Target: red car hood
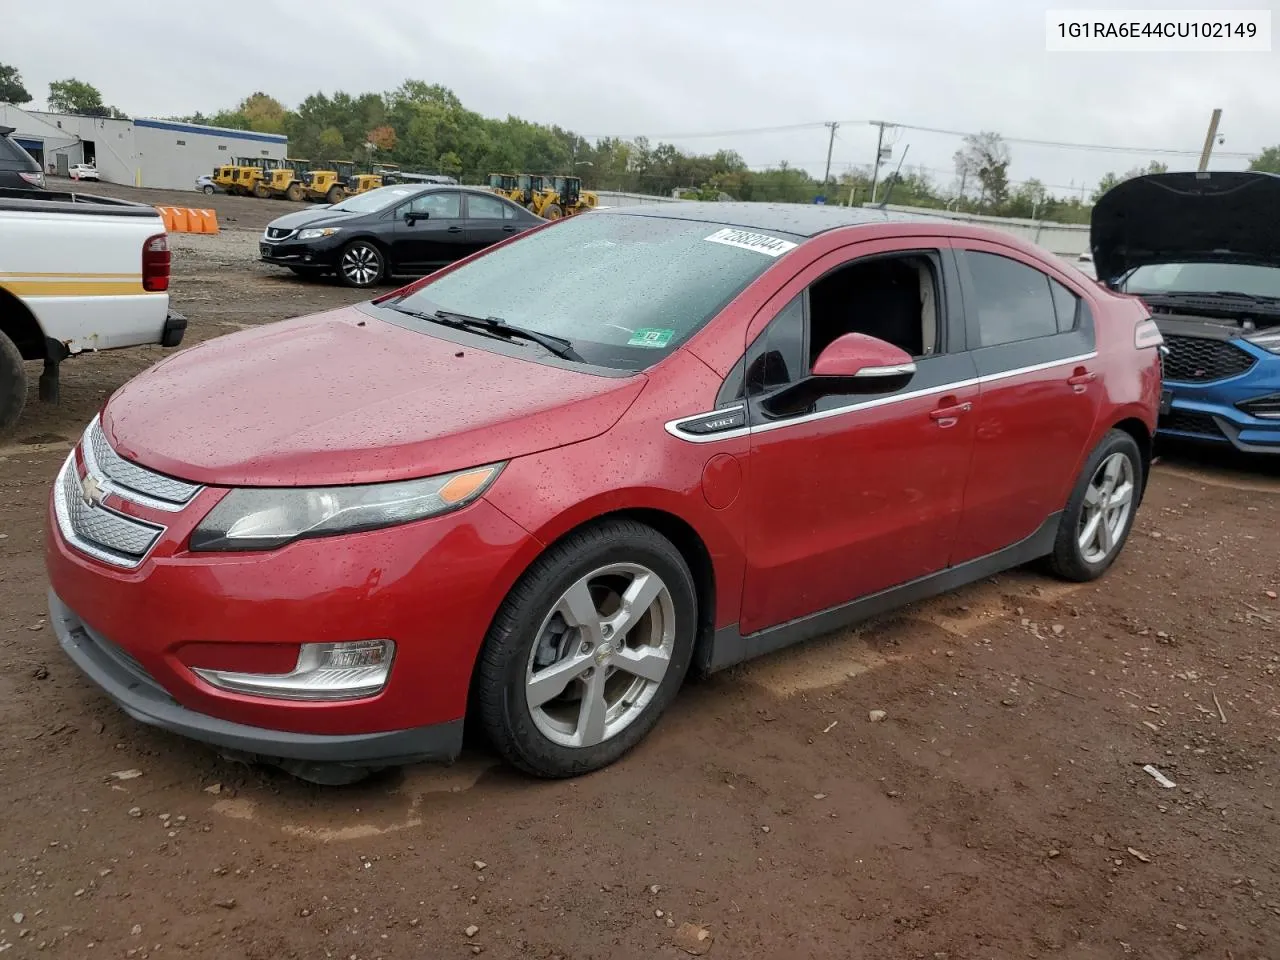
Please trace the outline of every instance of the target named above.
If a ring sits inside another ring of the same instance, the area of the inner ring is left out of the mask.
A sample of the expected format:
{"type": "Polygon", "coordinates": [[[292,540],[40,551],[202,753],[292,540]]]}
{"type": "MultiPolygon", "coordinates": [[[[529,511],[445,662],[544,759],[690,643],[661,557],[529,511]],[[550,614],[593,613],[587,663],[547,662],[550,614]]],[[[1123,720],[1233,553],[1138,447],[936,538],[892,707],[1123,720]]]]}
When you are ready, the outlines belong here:
{"type": "Polygon", "coordinates": [[[645,377],[610,378],[576,372],[456,343],[384,322],[353,307],[216,338],[169,358],[130,381],[109,400],[102,417],[107,436],[119,454],[151,468],[193,482],[224,486],[305,486],[379,482],[421,477],[529,454],[595,437],[613,425],[643,389],[645,377]]]}

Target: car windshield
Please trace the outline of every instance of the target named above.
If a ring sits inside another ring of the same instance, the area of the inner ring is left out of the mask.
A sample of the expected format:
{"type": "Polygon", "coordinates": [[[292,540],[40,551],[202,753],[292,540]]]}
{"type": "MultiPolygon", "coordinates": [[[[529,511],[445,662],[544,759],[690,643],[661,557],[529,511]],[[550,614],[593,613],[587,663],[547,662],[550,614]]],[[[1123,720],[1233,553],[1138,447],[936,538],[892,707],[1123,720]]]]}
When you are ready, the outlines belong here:
{"type": "Polygon", "coordinates": [[[645,216],[588,213],[565,220],[493,251],[438,278],[395,304],[398,309],[428,313],[440,310],[481,318],[500,317],[508,323],[570,341],[576,353],[592,364],[636,371],[652,365],[697,331],[799,239],[791,235],[742,230],[714,223],[645,216]]]}
{"type": "Polygon", "coordinates": [[[381,210],[399,202],[417,193],[422,188],[406,186],[389,186],[372,190],[344,200],[331,209],[344,212],[372,213],[381,210]]]}
{"type": "Polygon", "coordinates": [[[1126,278],[1122,286],[1123,291],[1132,294],[1157,294],[1231,293],[1264,298],[1280,298],[1280,267],[1214,262],[1195,262],[1145,265],[1137,268],[1126,278]]]}

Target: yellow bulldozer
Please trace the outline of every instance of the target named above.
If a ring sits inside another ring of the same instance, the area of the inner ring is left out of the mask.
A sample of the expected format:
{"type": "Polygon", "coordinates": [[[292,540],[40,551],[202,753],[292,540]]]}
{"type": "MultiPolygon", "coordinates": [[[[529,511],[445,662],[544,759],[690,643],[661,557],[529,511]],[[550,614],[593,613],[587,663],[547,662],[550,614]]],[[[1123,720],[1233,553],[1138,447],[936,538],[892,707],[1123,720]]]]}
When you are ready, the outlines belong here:
{"type": "Polygon", "coordinates": [[[591,191],[582,191],[581,186],[581,179],[577,177],[560,176],[549,178],[550,184],[534,194],[529,209],[537,215],[546,219],[557,219],[594,209],[599,203],[598,195],[591,191]]]}
{"type": "Polygon", "coordinates": [[[259,184],[266,172],[277,168],[280,164],[280,160],[258,157],[237,157],[232,164],[220,167],[215,183],[231,194],[246,196],[255,194],[259,184]]]}
{"type": "Polygon", "coordinates": [[[296,158],[288,158],[283,161],[282,165],[264,173],[262,178],[256,186],[255,196],[284,198],[294,202],[302,202],[306,197],[306,190],[303,179],[310,166],[310,161],[296,158]]]}
{"type": "Polygon", "coordinates": [[[519,184],[519,179],[516,175],[491,173],[488,177],[488,187],[494,192],[517,203],[523,202],[520,198],[523,192],[519,184]]]}
{"type": "Polygon", "coordinates": [[[540,175],[520,174],[517,179],[518,190],[509,198],[534,212],[535,206],[535,199],[537,195],[543,193],[546,188],[546,178],[540,175]]]}
{"type": "Polygon", "coordinates": [[[307,199],[330,204],[337,204],[348,195],[347,183],[355,176],[355,162],[348,160],[336,161],[320,170],[310,170],[304,175],[303,183],[307,199]]]}

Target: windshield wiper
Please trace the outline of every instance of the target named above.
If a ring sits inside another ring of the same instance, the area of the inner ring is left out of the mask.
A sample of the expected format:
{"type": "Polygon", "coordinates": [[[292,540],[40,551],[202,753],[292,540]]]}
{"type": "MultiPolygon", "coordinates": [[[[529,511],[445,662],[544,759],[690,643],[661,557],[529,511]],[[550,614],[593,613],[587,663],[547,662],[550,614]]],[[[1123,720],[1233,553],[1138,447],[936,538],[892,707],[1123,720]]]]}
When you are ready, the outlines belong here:
{"type": "Polygon", "coordinates": [[[501,339],[523,339],[540,345],[555,355],[567,360],[578,362],[586,362],[574,349],[570,340],[511,324],[500,317],[480,317],[439,309],[433,312],[416,311],[393,304],[392,309],[425,320],[458,328],[469,329],[501,339]]]}

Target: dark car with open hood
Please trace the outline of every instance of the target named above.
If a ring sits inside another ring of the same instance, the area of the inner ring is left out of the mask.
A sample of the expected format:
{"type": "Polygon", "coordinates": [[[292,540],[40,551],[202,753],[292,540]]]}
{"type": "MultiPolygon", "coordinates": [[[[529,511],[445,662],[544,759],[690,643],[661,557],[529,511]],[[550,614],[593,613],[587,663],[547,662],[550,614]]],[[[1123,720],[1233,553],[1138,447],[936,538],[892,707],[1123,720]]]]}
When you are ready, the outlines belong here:
{"type": "Polygon", "coordinates": [[[1280,454],[1280,176],[1258,172],[1164,173],[1136,178],[1116,186],[1099,200],[1092,213],[1091,243],[1098,279],[1116,290],[1137,295],[1148,304],[1165,339],[1164,388],[1159,429],[1164,435],[1229,444],[1244,452],[1280,454]]]}
{"type": "Polygon", "coordinates": [[[270,222],[259,241],[260,258],[267,263],[287,267],[300,275],[334,273],[340,281],[352,287],[371,287],[392,276],[420,276],[545,222],[522,207],[483,189],[413,183],[382,187],[332,204],[291,213],[270,222]]]}

